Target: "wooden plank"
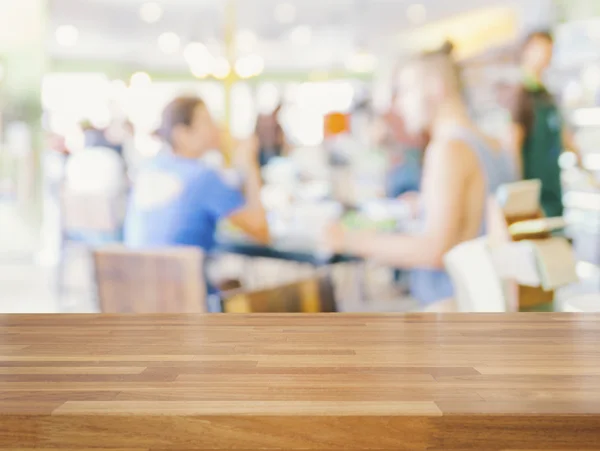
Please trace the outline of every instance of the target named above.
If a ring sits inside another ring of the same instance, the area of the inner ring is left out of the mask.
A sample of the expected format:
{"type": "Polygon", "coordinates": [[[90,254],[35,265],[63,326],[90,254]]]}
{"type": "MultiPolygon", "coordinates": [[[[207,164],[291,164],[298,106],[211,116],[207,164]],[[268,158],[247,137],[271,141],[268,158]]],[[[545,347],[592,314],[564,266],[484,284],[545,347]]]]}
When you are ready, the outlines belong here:
{"type": "Polygon", "coordinates": [[[60,375],[134,375],[142,373],[146,367],[121,367],[117,366],[97,367],[80,366],[78,367],[67,367],[53,366],[40,367],[28,366],[24,367],[18,366],[13,367],[0,367],[0,375],[60,375]]]}
{"type": "Polygon", "coordinates": [[[156,415],[125,416],[117,415],[57,415],[59,416],[0,417],[0,448],[35,447],[42,443],[47,447],[69,447],[81,449],[95,443],[107,448],[143,448],[173,450],[194,450],[269,449],[274,450],[367,449],[424,450],[432,444],[442,445],[440,440],[434,436],[429,417],[399,416],[395,417],[367,416],[338,417],[334,416],[245,416],[239,417],[227,415],[209,417],[156,415]]]}
{"type": "Polygon", "coordinates": [[[69,401],[52,411],[53,415],[110,415],[117,411],[120,415],[191,415],[205,416],[214,415],[243,415],[276,416],[284,415],[295,416],[397,416],[437,416],[442,414],[434,402],[347,401],[330,402],[326,401],[257,401],[247,404],[234,401],[211,401],[207,402],[185,401],[135,402],[127,401],[69,401]]]}

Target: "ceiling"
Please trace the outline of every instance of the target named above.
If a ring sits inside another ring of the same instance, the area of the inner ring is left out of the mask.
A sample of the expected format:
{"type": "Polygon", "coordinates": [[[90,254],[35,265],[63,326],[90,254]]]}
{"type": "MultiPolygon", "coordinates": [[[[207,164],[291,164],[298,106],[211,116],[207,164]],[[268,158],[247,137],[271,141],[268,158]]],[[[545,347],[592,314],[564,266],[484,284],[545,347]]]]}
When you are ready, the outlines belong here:
{"type": "MultiPolygon", "coordinates": [[[[236,26],[245,35],[239,53],[257,53],[264,58],[267,70],[299,70],[342,68],[350,56],[359,52],[383,55],[394,51],[395,37],[417,25],[409,20],[407,12],[414,0],[237,0],[236,26]],[[276,10],[283,1],[292,5],[295,14],[291,23],[280,24],[276,19],[276,10]],[[248,38],[248,31],[255,35],[257,39],[248,38]]],[[[49,49],[52,57],[61,60],[94,60],[121,63],[162,70],[182,70],[186,68],[182,52],[166,55],[158,49],[158,36],[165,32],[174,32],[181,38],[182,46],[191,41],[204,42],[213,53],[224,55],[225,0],[157,0],[164,12],[160,21],[149,25],[141,20],[139,10],[145,0],[50,0],[49,49]],[[58,44],[54,36],[55,30],[64,25],[73,25],[80,31],[76,45],[65,47],[58,44]]],[[[431,22],[472,9],[513,2],[496,0],[419,0],[427,12],[426,21],[431,22]]]]}

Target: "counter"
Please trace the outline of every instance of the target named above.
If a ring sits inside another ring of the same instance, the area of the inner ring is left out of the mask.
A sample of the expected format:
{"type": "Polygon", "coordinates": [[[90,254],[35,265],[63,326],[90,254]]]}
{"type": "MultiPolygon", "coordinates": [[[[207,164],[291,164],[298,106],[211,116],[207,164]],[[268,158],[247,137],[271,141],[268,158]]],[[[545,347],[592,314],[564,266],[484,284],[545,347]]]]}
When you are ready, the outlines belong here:
{"type": "Polygon", "coordinates": [[[420,450],[509,450],[542,449],[579,450],[600,449],[600,315],[536,314],[418,314],[400,315],[325,314],[321,315],[159,315],[125,316],[83,315],[0,315],[0,449],[161,451],[174,450],[333,450],[337,449],[420,450]]]}

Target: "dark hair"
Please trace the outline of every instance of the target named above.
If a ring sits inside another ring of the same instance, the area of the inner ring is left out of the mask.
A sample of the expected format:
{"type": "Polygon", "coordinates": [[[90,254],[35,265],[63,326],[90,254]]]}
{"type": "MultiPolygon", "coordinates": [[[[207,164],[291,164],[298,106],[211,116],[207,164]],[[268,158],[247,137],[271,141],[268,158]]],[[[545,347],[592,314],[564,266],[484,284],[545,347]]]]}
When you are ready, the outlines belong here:
{"type": "Polygon", "coordinates": [[[540,39],[545,40],[552,44],[554,43],[554,39],[552,33],[548,30],[543,29],[541,30],[536,30],[529,33],[524,39],[522,43],[521,50],[522,52],[533,40],[540,39]]]}
{"type": "Polygon", "coordinates": [[[173,145],[173,132],[176,127],[182,125],[187,126],[191,126],[194,117],[194,113],[198,106],[205,106],[205,102],[201,98],[193,96],[188,96],[186,97],[178,97],[171,101],[164,109],[162,115],[162,119],[160,128],[157,133],[161,138],[171,145],[173,145]]]}
{"type": "Polygon", "coordinates": [[[440,46],[434,49],[430,50],[426,50],[416,54],[413,58],[415,60],[419,60],[421,61],[438,57],[445,57],[452,58],[455,48],[454,44],[449,40],[445,40],[440,46]]]}
{"type": "Polygon", "coordinates": [[[446,40],[441,46],[438,50],[438,52],[444,54],[451,57],[455,49],[455,45],[449,40],[446,40]]]}
{"type": "Polygon", "coordinates": [[[440,61],[444,61],[448,66],[456,84],[460,91],[464,93],[464,86],[461,67],[455,59],[454,55],[455,45],[449,40],[445,40],[437,49],[425,51],[418,54],[413,58],[413,61],[421,62],[440,61]]]}

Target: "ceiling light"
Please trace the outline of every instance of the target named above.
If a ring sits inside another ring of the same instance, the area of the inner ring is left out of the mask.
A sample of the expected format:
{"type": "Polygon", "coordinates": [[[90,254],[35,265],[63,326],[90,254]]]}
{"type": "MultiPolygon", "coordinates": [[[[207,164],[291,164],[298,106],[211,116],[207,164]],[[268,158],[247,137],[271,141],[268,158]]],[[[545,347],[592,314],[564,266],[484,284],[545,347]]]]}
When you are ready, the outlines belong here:
{"type": "Polygon", "coordinates": [[[197,66],[191,66],[190,69],[192,74],[197,78],[202,79],[206,78],[210,75],[210,71],[207,71],[205,67],[197,66]]]}
{"type": "Polygon", "coordinates": [[[235,69],[236,73],[242,78],[250,78],[259,75],[263,72],[264,68],[264,62],[263,58],[258,55],[254,54],[241,58],[236,62],[235,69]]]}
{"type": "Polygon", "coordinates": [[[141,88],[149,86],[153,82],[149,74],[145,72],[136,72],[131,76],[130,81],[130,86],[133,88],[141,88]]]}
{"type": "Polygon", "coordinates": [[[297,11],[295,5],[288,3],[281,3],[275,6],[274,13],[274,17],[277,22],[281,24],[290,24],[294,22],[296,18],[297,11]]]}
{"type": "Polygon", "coordinates": [[[423,24],[427,19],[427,12],[426,7],[422,4],[411,4],[407,9],[407,16],[410,22],[416,25],[423,24]]]}
{"type": "Polygon", "coordinates": [[[376,69],[378,61],[374,55],[364,52],[358,52],[351,57],[346,63],[346,68],[351,71],[359,73],[368,73],[372,72],[376,69]]]}
{"type": "Polygon", "coordinates": [[[312,30],[309,26],[303,25],[295,28],[291,31],[290,35],[290,39],[293,44],[300,46],[306,46],[310,44],[312,37],[312,30]]]}
{"type": "Polygon", "coordinates": [[[142,4],[139,11],[140,18],[145,22],[151,24],[158,22],[162,18],[163,14],[163,10],[160,4],[156,2],[147,2],[142,4]]]}
{"type": "Polygon", "coordinates": [[[199,42],[192,42],[186,46],[183,53],[185,59],[194,75],[199,78],[203,78],[211,74],[215,68],[215,58],[209,51],[205,45],[199,42]]]}
{"type": "Polygon", "coordinates": [[[223,57],[218,57],[215,61],[213,72],[213,76],[218,79],[225,79],[230,75],[231,71],[231,67],[227,59],[223,57]]]}
{"type": "Polygon", "coordinates": [[[55,33],[55,37],[58,44],[64,47],[72,47],[76,45],[79,38],[79,30],[75,26],[71,25],[65,25],[58,27],[55,33]]]}
{"type": "Polygon", "coordinates": [[[199,42],[190,42],[185,48],[183,54],[186,61],[191,65],[195,64],[202,61],[203,59],[207,59],[210,55],[210,53],[205,45],[199,42]]]}
{"type": "Polygon", "coordinates": [[[158,39],[158,46],[161,51],[166,54],[174,54],[178,52],[180,48],[181,44],[181,40],[179,36],[175,33],[171,32],[165,32],[160,35],[158,39]]]}
{"type": "Polygon", "coordinates": [[[245,53],[253,51],[258,41],[258,37],[252,30],[246,29],[242,29],[237,32],[236,37],[236,47],[240,52],[245,53]]]}
{"type": "Polygon", "coordinates": [[[214,37],[209,37],[211,38],[207,38],[203,41],[205,42],[205,46],[212,52],[219,52],[224,46],[224,44],[218,39],[214,37]]]}

